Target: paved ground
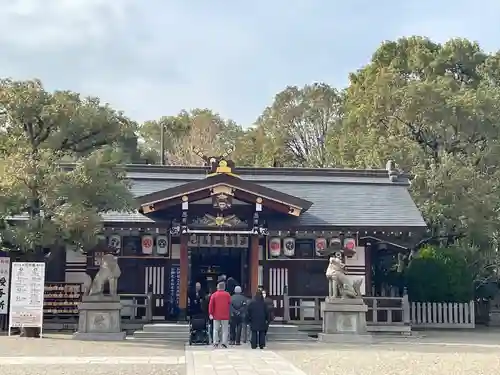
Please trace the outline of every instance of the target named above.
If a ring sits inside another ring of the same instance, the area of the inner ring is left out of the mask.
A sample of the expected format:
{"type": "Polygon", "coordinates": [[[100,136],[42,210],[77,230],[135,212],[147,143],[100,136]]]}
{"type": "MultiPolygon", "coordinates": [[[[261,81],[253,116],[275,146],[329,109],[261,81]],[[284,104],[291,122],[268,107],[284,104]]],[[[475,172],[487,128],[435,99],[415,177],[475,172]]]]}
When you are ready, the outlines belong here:
{"type": "Polygon", "coordinates": [[[207,348],[203,349],[189,348],[186,349],[186,361],[187,375],[263,375],[267,374],[278,375],[304,375],[304,373],[288,361],[271,350],[261,350],[259,349],[253,350],[246,346],[227,349],[215,349],[207,348]]]}
{"type": "Polygon", "coordinates": [[[0,337],[0,374],[5,375],[60,375],[64,374],[121,375],[150,375],[155,374],[190,375],[258,375],[262,374],[287,375],[312,374],[317,375],[380,375],[404,374],[409,375],[467,375],[471,374],[500,375],[500,331],[476,331],[456,332],[424,332],[417,338],[404,339],[386,338],[371,345],[338,345],[313,343],[289,344],[270,343],[269,348],[263,351],[250,349],[244,346],[232,349],[186,348],[182,345],[166,345],[159,343],[142,343],[131,340],[117,343],[101,343],[74,341],[65,335],[53,335],[39,340],[14,337],[0,337]]]}

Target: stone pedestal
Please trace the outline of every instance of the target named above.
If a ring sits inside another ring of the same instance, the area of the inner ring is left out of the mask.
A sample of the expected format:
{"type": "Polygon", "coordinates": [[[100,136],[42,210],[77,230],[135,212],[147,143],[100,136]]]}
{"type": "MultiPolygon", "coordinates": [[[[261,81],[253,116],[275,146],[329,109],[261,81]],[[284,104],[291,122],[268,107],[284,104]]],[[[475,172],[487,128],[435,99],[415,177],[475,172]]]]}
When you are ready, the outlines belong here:
{"type": "Polygon", "coordinates": [[[93,341],[115,341],[124,340],[127,332],[121,331],[121,321],[120,312],[122,307],[119,296],[109,296],[97,295],[95,296],[84,296],[79,306],[79,314],[78,331],[73,335],[73,339],[93,341]]]}
{"type": "Polygon", "coordinates": [[[367,332],[366,314],[368,310],[367,306],[361,298],[357,299],[339,298],[326,298],[323,310],[323,331],[318,336],[319,341],[326,342],[370,342],[372,338],[367,332]]]}

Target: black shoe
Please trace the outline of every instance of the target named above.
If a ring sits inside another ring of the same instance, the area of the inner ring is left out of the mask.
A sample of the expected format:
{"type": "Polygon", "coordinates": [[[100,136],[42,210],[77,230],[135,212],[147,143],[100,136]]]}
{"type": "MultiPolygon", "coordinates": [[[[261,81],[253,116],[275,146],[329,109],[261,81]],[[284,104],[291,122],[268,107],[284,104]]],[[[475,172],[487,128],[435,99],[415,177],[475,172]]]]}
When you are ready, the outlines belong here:
{"type": "Polygon", "coordinates": [[[258,348],[263,349],[264,349],[264,346],[261,346],[258,348]]]}
{"type": "Polygon", "coordinates": [[[240,342],[236,342],[235,344],[236,346],[240,346],[242,344],[240,342]]]}
{"type": "Polygon", "coordinates": [[[219,345],[217,344],[213,344],[213,345],[214,348],[218,348],[219,345]]]}
{"type": "Polygon", "coordinates": [[[222,348],[227,348],[227,345],[223,344],[222,343],[222,348]]]}

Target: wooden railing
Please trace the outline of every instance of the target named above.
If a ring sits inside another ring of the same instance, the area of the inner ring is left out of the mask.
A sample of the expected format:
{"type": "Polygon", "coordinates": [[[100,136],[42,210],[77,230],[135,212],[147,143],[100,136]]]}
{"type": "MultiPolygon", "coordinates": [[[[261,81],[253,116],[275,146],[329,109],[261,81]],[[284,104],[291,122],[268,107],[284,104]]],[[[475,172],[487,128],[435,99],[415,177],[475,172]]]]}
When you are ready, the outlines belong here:
{"type": "MultiPolygon", "coordinates": [[[[367,323],[372,326],[386,327],[409,326],[420,328],[475,328],[475,303],[472,301],[468,303],[444,303],[410,302],[406,290],[401,297],[362,297],[368,307],[368,311],[366,315],[367,323]]],[[[283,307],[277,311],[281,314],[277,317],[285,322],[291,322],[299,324],[322,324],[322,307],[326,296],[289,296],[285,287],[285,294],[279,297],[283,307]]]]}
{"type": "Polygon", "coordinates": [[[367,318],[367,324],[380,325],[393,325],[397,324],[410,325],[410,306],[407,294],[404,294],[403,297],[362,297],[368,307],[367,318]]]}
{"type": "Polygon", "coordinates": [[[146,322],[152,322],[153,296],[152,292],[146,294],[120,294],[120,300],[122,305],[121,316],[122,320],[126,320],[130,321],[139,320],[146,322]],[[138,310],[143,308],[143,311],[138,310]]]}
{"type": "MultiPolygon", "coordinates": [[[[410,305],[407,294],[405,292],[403,297],[362,297],[368,307],[367,318],[367,324],[380,325],[395,325],[397,324],[410,325],[410,305]]],[[[285,322],[297,322],[315,324],[319,324],[322,320],[322,307],[326,296],[289,296],[285,286],[285,292],[283,296],[283,301],[282,320],[285,322]]]]}

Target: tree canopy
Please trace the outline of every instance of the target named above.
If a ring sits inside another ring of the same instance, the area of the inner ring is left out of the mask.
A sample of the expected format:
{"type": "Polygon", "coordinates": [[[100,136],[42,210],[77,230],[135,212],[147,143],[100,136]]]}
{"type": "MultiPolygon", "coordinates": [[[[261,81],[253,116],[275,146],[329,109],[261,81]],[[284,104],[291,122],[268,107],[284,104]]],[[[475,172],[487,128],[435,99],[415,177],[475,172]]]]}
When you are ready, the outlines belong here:
{"type": "Polygon", "coordinates": [[[76,93],[65,91],[47,92],[39,81],[15,81],[7,79],[0,81],[0,185],[0,211],[4,220],[1,229],[2,239],[13,248],[32,252],[53,245],[75,243],[85,246],[94,241],[96,231],[100,228],[100,213],[112,210],[128,210],[132,199],[117,163],[129,158],[126,148],[127,142],[136,138],[134,124],[121,113],[101,104],[97,98],[83,98],[76,93]],[[77,162],[73,168],[64,167],[64,162],[77,162]]]}

